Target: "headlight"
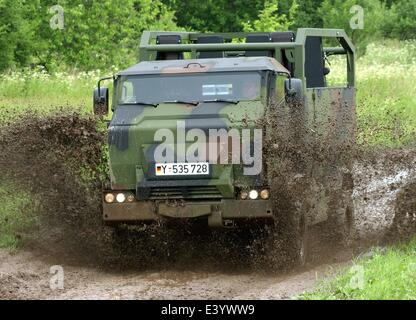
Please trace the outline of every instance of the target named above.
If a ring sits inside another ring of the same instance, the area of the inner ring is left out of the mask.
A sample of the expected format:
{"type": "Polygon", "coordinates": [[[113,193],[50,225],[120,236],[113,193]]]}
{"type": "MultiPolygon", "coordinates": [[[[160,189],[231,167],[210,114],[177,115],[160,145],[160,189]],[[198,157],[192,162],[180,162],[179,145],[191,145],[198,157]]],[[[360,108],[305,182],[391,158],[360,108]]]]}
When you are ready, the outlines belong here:
{"type": "Polygon", "coordinates": [[[109,203],[113,203],[115,199],[115,196],[111,193],[107,193],[104,198],[105,202],[109,203]]]}
{"type": "Polygon", "coordinates": [[[261,191],[260,194],[261,199],[264,199],[265,200],[269,199],[270,195],[270,194],[269,190],[265,189],[261,191]]]}
{"type": "Polygon", "coordinates": [[[253,200],[257,199],[258,197],[258,192],[255,190],[251,190],[249,193],[249,198],[253,200]]]}
{"type": "Polygon", "coordinates": [[[244,191],[240,193],[240,199],[243,200],[247,199],[248,197],[248,193],[244,191]]]}
{"type": "Polygon", "coordinates": [[[135,201],[135,196],[132,194],[128,194],[126,198],[127,202],[131,203],[135,201]]]}
{"type": "Polygon", "coordinates": [[[118,203],[122,203],[126,200],[126,196],[122,193],[118,193],[116,197],[116,199],[118,203]]]}

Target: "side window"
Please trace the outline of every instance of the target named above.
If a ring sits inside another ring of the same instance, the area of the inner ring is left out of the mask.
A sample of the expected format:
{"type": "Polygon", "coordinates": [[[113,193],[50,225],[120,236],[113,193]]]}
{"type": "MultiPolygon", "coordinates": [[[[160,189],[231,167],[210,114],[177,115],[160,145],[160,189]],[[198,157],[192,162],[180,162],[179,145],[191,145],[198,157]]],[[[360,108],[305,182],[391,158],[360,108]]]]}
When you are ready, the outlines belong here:
{"type": "Polygon", "coordinates": [[[125,81],[122,86],[121,91],[122,89],[121,99],[124,103],[133,102],[137,101],[134,93],[134,87],[132,82],[126,81],[125,81]]]}
{"type": "Polygon", "coordinates": [[[271,79],[269,88],[270,92],[270,102],[273,104],[277,104],[281,103],[284,99],[285,98],[284,85],[284,81],[288,78],[284,75],[278,74],[277,75],[273,75],[271,79]]]}

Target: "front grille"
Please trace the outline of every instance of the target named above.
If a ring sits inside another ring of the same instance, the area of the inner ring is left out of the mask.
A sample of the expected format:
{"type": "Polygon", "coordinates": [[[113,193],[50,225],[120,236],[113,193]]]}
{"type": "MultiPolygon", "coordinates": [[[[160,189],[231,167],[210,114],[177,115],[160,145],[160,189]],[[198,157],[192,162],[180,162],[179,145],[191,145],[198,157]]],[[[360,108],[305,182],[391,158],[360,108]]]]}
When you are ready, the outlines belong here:
{"type": "Polygon", "coordinates": [[[221,194],[216,186],[194,186],[190,187],[156,187],[150,188],[149,199],[167,199],[165,198],[174,199],[186,199],[190,198],[201,199],[213,199],[222,198],[221,194]]]}

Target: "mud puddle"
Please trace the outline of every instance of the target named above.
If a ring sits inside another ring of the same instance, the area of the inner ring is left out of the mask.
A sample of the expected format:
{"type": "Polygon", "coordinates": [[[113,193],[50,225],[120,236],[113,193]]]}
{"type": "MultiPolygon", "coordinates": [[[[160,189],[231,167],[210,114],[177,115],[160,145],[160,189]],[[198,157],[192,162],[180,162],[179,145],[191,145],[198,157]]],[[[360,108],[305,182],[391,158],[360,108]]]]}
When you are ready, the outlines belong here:
{"type": "MultiPolygon", "coordinates": [[[[0,273],[4,273],[0,280],[0,299],[290,299],[303,292],[313,289],[317,282],[333,275],[338,270],[348,264],[350,256],[340,255],[331,262],[315,267],[300,269],[284,275],[267,275],[255,272],[208,272],[196,270],[179,271],[175,270],[155,271],[109,271],[86,266],[61,265],[64,272],[62,289],[54,287],[56,278],[50,272],[52,266],[45,262],[45,258],[28,251],[23,251],[16,255],[12,255],[4,251],[0,251],[0,273]]],[[[60,263],[59,258],[55,258],[56,263],[60,263]]]]}

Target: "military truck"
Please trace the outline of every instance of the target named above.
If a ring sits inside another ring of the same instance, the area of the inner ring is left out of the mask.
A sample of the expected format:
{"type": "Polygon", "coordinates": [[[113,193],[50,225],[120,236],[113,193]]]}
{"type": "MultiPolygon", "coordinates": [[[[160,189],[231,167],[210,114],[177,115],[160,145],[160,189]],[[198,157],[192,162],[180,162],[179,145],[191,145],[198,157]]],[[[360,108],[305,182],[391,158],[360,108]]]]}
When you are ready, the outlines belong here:
{"type": "Polygon", "coordinates": [[[108,124],[108,140],[110,176],[102,191],[103,220],[110,225],[150,223],[185,219],[203,221],[211,228],[244,228],[260,224],[271,230],[271,244],[284,235],[299,262],[306,262],[306,233],[313,226],[321,226],[321,233],[337,234],[327,239],[332,242],[346,244],[351,240],[354,228],[354,213],[352,203],[352,153],[355,137],[355,92],[354,47],[344,31],[336,29],[299,29],[295,32],[245,33],[143,32],[139,50],[139,63],[110,77],[99,80],[93,96],[94,114],[101,116],[107,115],[111,104],[111,119],[108,124]],[[344,82],[337,86],[328,79],[331,73],[327,60],[333,55],[341,55],[345,64],[344,82]],[[113,88],[111,103],[108,89],[101,82],[112,80],[113,88]],[[247,161],[240,161],[244,152],[247,161]],[[221,156],[227,161],[218,161],[221,156]]]}

